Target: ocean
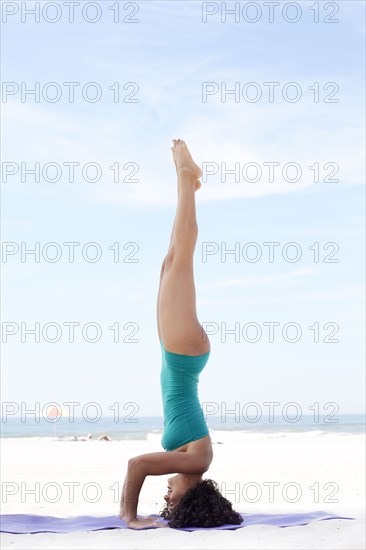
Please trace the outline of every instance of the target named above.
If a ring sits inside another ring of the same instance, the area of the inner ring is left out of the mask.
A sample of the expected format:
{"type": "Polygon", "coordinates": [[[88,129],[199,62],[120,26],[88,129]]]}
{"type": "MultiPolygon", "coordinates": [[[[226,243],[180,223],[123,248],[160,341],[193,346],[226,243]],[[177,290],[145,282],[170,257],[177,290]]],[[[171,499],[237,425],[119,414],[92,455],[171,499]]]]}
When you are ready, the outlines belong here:
{"type": "MultiPolygon", "coordinates": [[[[68,418],[64,417],[54,420],[29,416],[24,418],[18,417],[0,418],[0,436],[4,438],[81,438],[91,435],[90,439],[97,439],[106,433],[111,440],[147,439],[150,434],[163,434],[163,417],[137,417],[132,419],[115,421],[114,417],[102,417],[95,422],[81,417],[68,418]]],[[[210,416],[206,418],[208,427],[212,433],[216,431],[239,431],[249,433],[265,433],[278,434],[301,433],[309,432],[359,434],[365,432],[365,416],[361,414],[340,414],[328,420],[322,419],[317,420],[311,415],[304,415],[296,421],[290,421],[281,417],[274,417],[272,422],[267,419],[261,419],[256,422],[242,419],[238,423],[235,418],[228,415],[224,422],[220,416],[210,416]]]]}

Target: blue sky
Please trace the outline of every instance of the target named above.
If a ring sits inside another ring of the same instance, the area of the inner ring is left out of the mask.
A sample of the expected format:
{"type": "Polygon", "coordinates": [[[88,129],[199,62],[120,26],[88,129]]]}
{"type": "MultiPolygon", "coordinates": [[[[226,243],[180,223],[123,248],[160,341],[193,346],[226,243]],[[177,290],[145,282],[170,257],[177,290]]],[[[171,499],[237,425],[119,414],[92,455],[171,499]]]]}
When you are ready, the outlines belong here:
{"type": "Polygon", "coordinates": [[[340,413],[363,411],[364,319],[364,40],[364,2],[339,1],[338,24],[324,24],[324,2],[320,2],[321,22],[314,24],[308,2],[298,2],[303,14],[298,23],[290,24],[279,15],[272,24],[265,15],[255,24],[229,19],[223,24],[218,13],[203,24],[201,1],[139,1],[138,24],[112,23],[109,2],[101,2],[102,19],[93,25],[82,20],[77,10],[75,22],[69,24],[63,3],[59,1],[62,17],[58,23],[21,21],[19,12],[2,25],[2,81],[32,86],[58,82],[63,95],[57,103],[29,98],[23,103],[18,92],[2,101],[2,162],[63,166],[59,182],[36,181],[30,176],[22,183],[19,173],[2,183],[2,241],[33,245],[57,242],[62,255],[58,262],[35,261],[30,255],[22,263],[19,252],[2,259],[2,320],[18,325],[57,323],[64,330],[58,343],[36,342],[30,336],[22,343],[18,332],[3,345],[2,400],[32,403],[97,401],[106,413],[113,403],[137,402],[141,415],[160,415],[160,350],[156,328],[156,301],[160,266],[167,249],[176,205],[176,182],[170,147],[172,138],[185,138],[198,164],[225,163],[227,169],[253,162],[264,169],[258,182],[223,180],[221,172],[208,177],[196,197],[199,232],[195,260],[198,318],[218,329],[211,337],[212,355],[200,381],[201,402],[233,403],[298,402],[306,414],[314,403],[337,403],[340,413]],[[215,95],[202,102],[202,85],[205,81],[229,88],[255,81],[264,95],[258,103],[215,95]],[[67,101],[65,82],[98,83],[103,95],[97,103],[86,102],[77,90],[74,104],[67,101]],[[103,332],[98,343],[85,343],[77,328],[74,344],[68,341],[66,322],[97,323],[103,332]],[[75,182],[69,182],[65,162],[98,163],[103,175],[98,182],[83,181],[77,168],[75,182]],[[223,337],[222,326],[230,328],[256,322],[264,332],[257,343],[223,337]],[[279,332],[272,343],[268,341],[267,322],[299,324],[303,335],[297,343],[288,343],[279,332]],[[126,82],[138,83],[137,103],[114,103],[110,88],[116,81],[122,90],[126,82]],[[115,163],[137,165],[136,182],[114,182],[109,167],[115,163]],[[219,252],[203,260],[204,243],[216,243],[217,250],[239,248],[242,257],[237,263],[231,254],[223,262],[219,252]],[[103,255],[97,263],[84,261],[79,250],[89,242],[97,242],[103,255]],[[114,262],[110,246],[119,242],[123,258],[134,249],[124,244],[134,242],[136,263],[114,262]],[[282,166],[292,162],[302,166],[302,178],[292,183],[281,177],[282,166]],[[296,104],[284,100],[280,92],[288,82],[296,82],[303,95],[296,104]],[[113,342],[112,324],[119,322],[124,337],[137,325],[136,342],[113,342]],[[244,260],[243,252],[250,241],[258,244],[263,256],[257,263],[244,260]],[[297,263],[284,259],[280,251],[294,241],[302,254],[297,263]],[[337,104],[322,101],[334,88],[322,89],[329,81],[338,84],[337,104]],[[264,162],[281,164],[274,182],[269,182],[264,162]],[[68,262],[66,242],[78,242],[75,263],[68,262]],[[337,182],[321,181],[332,171],[326,163],[338,164],[337,182]],[[269,102],[265,82],[277,82],[275,101],[269,102]],[[268,261],[268,242],[278,242],[273,263],[268,261]],[[319,162],[321,182],[315,183],[310,167],[319,162]],[[323,342],[337,325],[339,343],[323,342]],[[313,83],[319,83],[321,101],[313,102],[313,83]],[[313,324],[320,323],[320,342],[314,343],[313,324]],[[319,261],[314,261],[314,243],[319,243],[319,261]],[[334,263],[323,261],[334,250],[334,263]]]}

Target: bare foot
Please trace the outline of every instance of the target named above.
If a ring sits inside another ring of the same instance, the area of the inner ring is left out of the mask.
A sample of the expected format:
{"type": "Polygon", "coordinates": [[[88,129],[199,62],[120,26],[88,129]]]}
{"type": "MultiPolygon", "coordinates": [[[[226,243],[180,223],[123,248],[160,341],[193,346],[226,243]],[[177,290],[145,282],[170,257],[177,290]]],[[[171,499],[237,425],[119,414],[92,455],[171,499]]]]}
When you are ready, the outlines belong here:
{"type": "Polygon", "coordinates": [[[177,140],[174,139],[173,142],[174,146],[172,148],[174,161],[176,166],[177,174],[184,174],[192,178],[195,182],[195,188],[196,192],[201,186],[201,182],[198,180],[202,177],[202,172],[198,165],[194,162],[190,153],[184,141],[179,139],[177,140]]]}

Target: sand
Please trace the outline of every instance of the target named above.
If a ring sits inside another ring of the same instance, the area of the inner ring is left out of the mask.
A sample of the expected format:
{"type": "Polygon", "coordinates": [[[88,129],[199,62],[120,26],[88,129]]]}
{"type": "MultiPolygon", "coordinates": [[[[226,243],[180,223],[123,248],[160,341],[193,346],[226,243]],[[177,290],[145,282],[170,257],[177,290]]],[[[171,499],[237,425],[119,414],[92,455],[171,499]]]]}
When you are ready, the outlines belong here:
{"type": "MultiPolygon", "coordinates": [[[[185,532],[169,529],[137,531],[129,529],[61,534],[12,535],[2,533],[1,547],[5,549],[29,548],[86,548],[91,549],[168,548],[317,549],[365,549],[365,521],[364,436],[352,434],[297,433],[287,434],[251,434],[239,432],[214,432],[213,437],[214,459],[209,470],[203,477],[217,480],[222,493],[230,500],[237,511],[244,513],[290,513],[322,511],[355,518],[351,521],[338,519],[313,522],[306,526],[282,528],[267,525],[249,526],[235,531],[185,532]]],[[[159,435],[150,434],[147,440],[125,441],[63,441],[41,438],[1,439],[2,477],[1,514],[23,513],[69,517],[80,515],[95,515],[104,516],[118,514],[118,504],[128,458],[149,452],[162,451],[159,435]]],[[[138,514],[145,515],[157,513],[163,508],[167,476],[148,476],[141,493],[138,514]]]]}

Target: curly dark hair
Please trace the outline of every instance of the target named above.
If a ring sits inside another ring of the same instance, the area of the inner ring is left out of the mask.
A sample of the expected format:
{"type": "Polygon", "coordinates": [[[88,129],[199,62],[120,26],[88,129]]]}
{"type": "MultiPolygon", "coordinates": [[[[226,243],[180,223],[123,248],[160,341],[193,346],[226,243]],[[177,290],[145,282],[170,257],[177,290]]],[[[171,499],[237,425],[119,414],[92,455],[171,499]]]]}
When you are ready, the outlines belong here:
{"type": "Polygon", "coordinates": [[[206,479],[201,481],[194,487],[190,489],[184,494],[179,503],[175,506],[173,510],[169,510],[167,505],[160,513],[160,516],[168,520],[168,526],[173,528],[194,527],[217,527],[226,524],[240,525],[243,521],[242,515],[232,509],[232,503],[224,497],[220,492],[217,483],[211,479],[206,479]]]}

